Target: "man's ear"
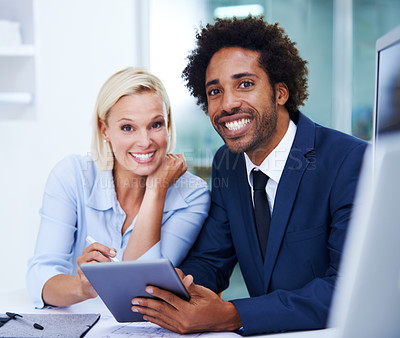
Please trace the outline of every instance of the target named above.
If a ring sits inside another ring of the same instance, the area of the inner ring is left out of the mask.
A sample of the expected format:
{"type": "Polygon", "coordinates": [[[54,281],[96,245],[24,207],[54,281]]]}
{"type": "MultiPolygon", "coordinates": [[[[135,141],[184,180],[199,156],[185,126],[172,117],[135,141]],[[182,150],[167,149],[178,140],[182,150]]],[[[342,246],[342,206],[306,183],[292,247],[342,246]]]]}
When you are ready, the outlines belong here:
{"type": "Polygon", "coordinates": [[[109,142],[109,139],[107,131],[107,127],[104,121],[99,119],[98,122],[98,126],[99,130],[102,135],[105,141],[109,142]]]}
{"type": "Polygon", "coordinates": [[[282,106],[284,106],[287,101],[289,97],[289,90],[287,86],[284,82],[280,82],[275,84],[275,94],[276,104],[282,106]]]}

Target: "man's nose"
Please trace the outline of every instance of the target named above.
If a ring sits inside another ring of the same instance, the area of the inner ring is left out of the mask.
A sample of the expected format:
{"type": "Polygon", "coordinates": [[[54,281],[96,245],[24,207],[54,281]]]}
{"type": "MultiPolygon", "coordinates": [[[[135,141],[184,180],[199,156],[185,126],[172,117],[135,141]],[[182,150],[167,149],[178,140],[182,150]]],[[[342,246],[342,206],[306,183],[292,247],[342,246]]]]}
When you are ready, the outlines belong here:
{"type": "Polygon", "coordinates": [[[221,105],[222,110],[223,110],[229,113],[234,109],[240,107],[241,105],[241,101],[239,97],[231,90],[226,90],[223,95],[222,102],[222,107],[221,105]]]}

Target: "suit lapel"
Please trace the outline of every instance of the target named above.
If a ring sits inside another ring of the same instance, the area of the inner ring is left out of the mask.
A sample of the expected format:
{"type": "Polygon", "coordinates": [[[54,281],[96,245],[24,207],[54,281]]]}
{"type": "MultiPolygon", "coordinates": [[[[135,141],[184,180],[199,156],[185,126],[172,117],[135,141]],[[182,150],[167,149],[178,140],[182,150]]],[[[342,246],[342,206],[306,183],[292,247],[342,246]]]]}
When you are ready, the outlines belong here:
{"type": "Polygon", "coordinates": [[[303,175],[310,162],[305,155],[314,149],[315,126],[313,122],[300,113],[300,117],[298,122],[296,135],[277,189],[274,205],[266,254],[264,264],[264,281],[265,291],[269,290],[268,289],[271,277],[290,217],[300,183],[303,175]]]}

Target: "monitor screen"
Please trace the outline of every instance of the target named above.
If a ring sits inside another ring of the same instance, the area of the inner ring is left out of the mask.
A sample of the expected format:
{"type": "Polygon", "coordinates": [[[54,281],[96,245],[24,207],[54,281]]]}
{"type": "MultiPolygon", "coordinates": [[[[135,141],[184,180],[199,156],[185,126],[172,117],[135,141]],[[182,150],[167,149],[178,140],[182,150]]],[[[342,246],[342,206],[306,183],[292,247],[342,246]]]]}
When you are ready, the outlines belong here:
{"type": "Polygon", "coordinates": [[[380,135],[393,132],[400,131],[400,26],[376,41],[376,92],[375,103],[374,126],[374,141],[378,142],[380,135]]]}

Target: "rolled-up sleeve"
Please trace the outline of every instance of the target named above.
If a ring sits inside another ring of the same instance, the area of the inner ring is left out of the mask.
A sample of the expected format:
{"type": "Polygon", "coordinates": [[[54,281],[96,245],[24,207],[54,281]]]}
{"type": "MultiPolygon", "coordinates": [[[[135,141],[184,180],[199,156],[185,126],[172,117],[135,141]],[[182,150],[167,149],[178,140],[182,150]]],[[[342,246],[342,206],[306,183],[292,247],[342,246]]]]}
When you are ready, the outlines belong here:
{"type": "Polygon", "coordinates": [[[60,274],[74,274],[72,260],[75,238],[77,213],[76,209],[77,204],[74,184],[75,180],[74,176],[73,163],[68,158],[59,163],[51,172],[47,181],[44,193],[42,207],[40,211],[41,221],[34,255],[28,262],[28,268],[26,278],[27,287],[30,294],[36,307],[43,307],[42,290],[45,283],[54,276],[60,274]]]}

